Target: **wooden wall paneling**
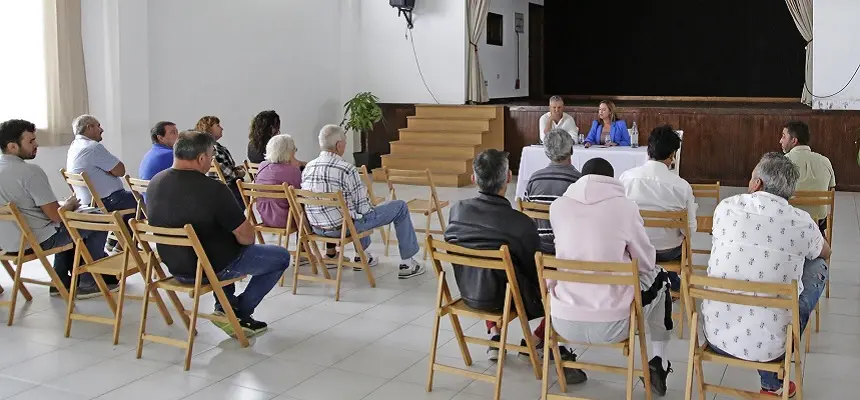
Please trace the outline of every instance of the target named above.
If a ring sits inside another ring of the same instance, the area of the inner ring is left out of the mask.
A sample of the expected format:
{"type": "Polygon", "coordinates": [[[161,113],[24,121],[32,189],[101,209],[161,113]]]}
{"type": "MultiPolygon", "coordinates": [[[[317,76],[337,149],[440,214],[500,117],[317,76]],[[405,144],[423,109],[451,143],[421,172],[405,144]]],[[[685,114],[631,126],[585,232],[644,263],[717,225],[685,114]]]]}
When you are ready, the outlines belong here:
{"type": "Polygon", "coordinates": [[[505,150],[510,153],[509,160],[510,169],[515,173],[518,171],[523,147],[538,143],[540,139],[538,127],[540,117],[547,111],[516,111],[508,109],[505,114],[507,118],[505,130],[505,150]],[[516,113],[516,118],[512,117],[512,113],[516,113]]]}

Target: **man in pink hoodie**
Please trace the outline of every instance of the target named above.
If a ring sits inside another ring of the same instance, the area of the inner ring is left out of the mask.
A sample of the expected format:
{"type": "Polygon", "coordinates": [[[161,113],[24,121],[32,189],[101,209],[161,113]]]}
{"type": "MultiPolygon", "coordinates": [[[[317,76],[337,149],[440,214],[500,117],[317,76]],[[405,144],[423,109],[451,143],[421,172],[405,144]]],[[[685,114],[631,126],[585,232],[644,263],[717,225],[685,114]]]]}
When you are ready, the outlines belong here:
{"type": "MultiPolygon", "coordinates": [[[[569,187],[565,193],[550,205],[550,219],[555,235],[556,257],[560,259],[599,262],[628,262],[632,259],[638,259],[640,281],[647,331],[650,337],[653,358],[649,362],[652,391],[661,396],[666,395],[666,380],[672,365],[664,358],[672,327],[670,298],[668,292],[668,275],[655,262],[656,252],[647,235],[636,203],[626,198],[624,186],[615,177],[611,164],[601,157],[587,161],[582,169],[583,177],[569,187]]],[[[616,343],[629,338],[629,310],[634,298],[633,289],[627,286],[583,284],[548,280],[548,287],[551,306],[553,328],[566,340],[584,343],[616,343]]]]}

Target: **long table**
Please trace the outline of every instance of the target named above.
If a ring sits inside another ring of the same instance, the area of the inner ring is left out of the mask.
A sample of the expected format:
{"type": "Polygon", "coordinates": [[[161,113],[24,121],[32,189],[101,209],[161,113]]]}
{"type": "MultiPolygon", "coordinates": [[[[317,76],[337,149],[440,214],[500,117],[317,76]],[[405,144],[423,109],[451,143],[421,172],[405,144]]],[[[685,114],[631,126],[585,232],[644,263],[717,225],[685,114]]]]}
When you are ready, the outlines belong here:
{"type": "MultiPolygon", "coordinates": [[[[604,158],[612,164],[617,179],[625,171],[645,164],[648,159],[646,147],[599,147],[595,146],[588,148],[578,145],[574,147],[571,161],[574,167],[581,171],[583,166],[588,160],[598,157],[604,158]]],[[[516,190],[516,197],[523,198],[528,180],[535,172],[549,165],[550,161],[544,151],[544,147],[540,145],[531,145],[523,148],[519,168],[516,190]]]]}

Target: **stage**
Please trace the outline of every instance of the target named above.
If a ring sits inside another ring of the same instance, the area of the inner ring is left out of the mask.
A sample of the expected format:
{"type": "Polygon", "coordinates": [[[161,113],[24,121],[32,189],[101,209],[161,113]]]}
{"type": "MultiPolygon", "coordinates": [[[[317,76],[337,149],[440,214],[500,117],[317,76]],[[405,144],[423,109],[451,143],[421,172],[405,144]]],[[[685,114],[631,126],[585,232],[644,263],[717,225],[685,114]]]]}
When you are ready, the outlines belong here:
{"type": "MultiPolygon", "coordinates": [[[[836,174],[837,190],[860,191],[860,169],[857,164],[858,142],[860,138],[860,111],[830,110],[813,110],[799,102],[767,101],[692,101],[660,99],[656,100],[641,99],[616,101],[618,118],[623,118],[630,127],[636,121],[640,134],[640,144],[646,145],[649,132],[657,125],[669,123],[676,129],[684,130],[683,161],[680,170],[681,176],[692,183],[706,183],[718,181],[727,186],[746,186],[753,168],[764,153],[771,151],[780,151],[779,140],[783,124],[790,120],[800,120],[809,124],[812,136],[811,147],[831,160],[836,174]]],[[[490,103],[505,105],[505,150],[511,153],[510,165],[516,175],[523,147],[539,142],[538,123],[540,116],[549,111],[546,98],[525,99],[495,100],[490,103]]],[[[398,139],[398,129],[406,126],[406,117],[414,114],[414,104],[382,103],[386,124],[378,124],[370,136],[370,150],[382,155],[389,152],[389,142],[398,139]]],[[[597,114],[598,100],[567,99],[564,111],[573,116],[580,131],[586,134],[597,114]]]]}

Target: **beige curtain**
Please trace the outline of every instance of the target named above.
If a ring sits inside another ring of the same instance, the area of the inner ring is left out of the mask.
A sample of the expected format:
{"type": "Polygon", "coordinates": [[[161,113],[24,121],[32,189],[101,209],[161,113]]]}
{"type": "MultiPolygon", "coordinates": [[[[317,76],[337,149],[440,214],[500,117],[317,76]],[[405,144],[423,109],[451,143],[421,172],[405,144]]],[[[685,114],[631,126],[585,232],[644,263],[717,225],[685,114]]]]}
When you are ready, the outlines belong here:
{"type": "Polygon", "coordinates": [[[812,6],[813,0],[786,0],[786,3],[796,25],[803,38],[807,41],[806,51],[805,82],[806,87],[803,90],[801,98],[804,104],[811,105],[814,98],[811,93],[813,88],[812,84],[813,50],[813,15],[812,6]]]}
{"type": "Polygon", "coordinates": [[[478,50],[478,43],[485,29],[490,0],[468,0],[467,6],[469,42],[468,61],[468,92],[467,100],[476,103],[483,103],[489,101],[487,89],[484,83],[484,78],[479,61],[478,50]]]}
{"type": "Polygon", "coordinates": [[[40,145],[59,146],[71,143],[74,136],[72,130],[71,123],[74,118],[88,112],[88,99],[81,31],[81,0],[42,0],[44,4],[45,60],[47,95],[48,125],[45,131],[38,132],[40,145]]]}

